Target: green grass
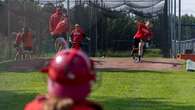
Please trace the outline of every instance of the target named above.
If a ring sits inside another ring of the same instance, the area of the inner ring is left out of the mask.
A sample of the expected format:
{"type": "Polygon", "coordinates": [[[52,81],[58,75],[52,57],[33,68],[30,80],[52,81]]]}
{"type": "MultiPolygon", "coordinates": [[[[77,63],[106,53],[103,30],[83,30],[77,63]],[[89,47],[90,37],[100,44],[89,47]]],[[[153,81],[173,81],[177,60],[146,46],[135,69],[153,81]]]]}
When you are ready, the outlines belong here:
{"type": "MultiPolygon", "coordinates": [[[[94,90],[90,97],[90,99],[100,102],[104,106],[105,110],[195,110],[195,73],[179,72],[174,71],[170,72],[146,71],[130,71],[128,72],[101,72],[102,79],[99,83],[100,87],[94,90]]],[[[0,72],[0,108],[3,110],[22,110],[25,104],[34,98],[37,94],[46,92],[46,76],[35,72],[31,73],[4,73],[0,72]]]]}
{"type": "Polygon", "coordinates": [[[161,50],[159,49],[146,49],[146,51],[144,55],[144,57],[162,57],[164,55],[161,54],[161,50]]]}

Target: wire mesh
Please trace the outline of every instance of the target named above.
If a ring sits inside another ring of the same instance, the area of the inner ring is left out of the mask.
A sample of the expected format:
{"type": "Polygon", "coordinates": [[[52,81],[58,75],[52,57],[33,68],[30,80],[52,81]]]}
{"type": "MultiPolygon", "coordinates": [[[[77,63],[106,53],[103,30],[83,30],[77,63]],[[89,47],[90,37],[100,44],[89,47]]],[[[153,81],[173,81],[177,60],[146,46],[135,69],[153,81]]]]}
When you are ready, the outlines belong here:
{"type": "MultiPolygon", "coordinates": [[[[110,50],[114,51],[117,50],[128,50],[128,47],[132,40],[129,40],[130,34],[132,37],[135,32],[136,27],[134,21],[137,15],[150,18],[158,16],[163,14],[164,10],[165,0],[70,0],[70,13],[69,15],[71,24],[73,25],[77,23],[81,25],[86,34],[91,40],[84,40],[83,49],[91,55],[94,56],[102,52],[110,50]],[[116,29],[120,27],[120,30],[116,29]]],[[[0,2],[0,12],[2,16],[0,24],[0,38],[1,42],[0,44],[0,48],[5,48],[0,55],[1,59],[9,58],[7,59],[13,58],[15,54],[15,50],[13,47],[15,40],[15,36],[17,32],[21,31],[22,27],[27,26],[30,28],[33,34],[33,51],[36,56],[40,56],[49,55],[53,52],[54,53],[52,38],[49,33],[48,28],[48,23],[50,15],[54,12],[56,6],[63,6],[67,11],[67,0],[5,0],[5,2],[0,2]]]]}
{"type": "Polygon", "coordinates": [[[150,14],[150,16],[157,16],[157,14],[162,13],[162,12],[164,8],[165,0],[80,0],[81,4],[87,4],[91,5],[92,4],[99,5],[99,7],[103,7],[102,6],[106,8],[110,8],[112,10],[121,11],[127,13],[133,13],[137,14],[138,13],[142,13],[142,16],[147,16],[147,14],[150,14]]]}

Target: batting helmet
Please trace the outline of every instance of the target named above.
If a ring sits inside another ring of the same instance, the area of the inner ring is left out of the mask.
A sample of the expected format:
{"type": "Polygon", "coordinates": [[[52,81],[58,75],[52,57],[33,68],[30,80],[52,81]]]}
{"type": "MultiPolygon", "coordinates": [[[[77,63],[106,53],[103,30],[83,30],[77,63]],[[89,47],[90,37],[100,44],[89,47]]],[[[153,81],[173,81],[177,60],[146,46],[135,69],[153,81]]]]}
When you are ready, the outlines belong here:
{"type": "Polygon", "coordinates": [[[56,54],[52,60],[51,58],[51,60],[46,68],[43,68],[42,71],[43,72],[47,73],[49,77],[48,84],[48,91],[54,95],[62,97],[69,97],[74,99],[75,100],[80,100],[85,99],[86,96],[90,93],[91,87],[92,85],[90,84],[96,80],[96,74],[95,74],[93,62],[81,51],[76,49],[71,49],[69,50],[64,50],[56,54]]]}

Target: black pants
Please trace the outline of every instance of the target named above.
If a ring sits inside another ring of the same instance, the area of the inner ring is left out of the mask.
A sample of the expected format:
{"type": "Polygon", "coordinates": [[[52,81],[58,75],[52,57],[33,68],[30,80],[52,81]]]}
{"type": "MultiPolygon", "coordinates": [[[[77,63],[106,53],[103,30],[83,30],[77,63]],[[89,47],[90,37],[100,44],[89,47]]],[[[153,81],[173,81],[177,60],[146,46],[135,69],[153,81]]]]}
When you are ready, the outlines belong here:
{"type": "Polygon", "coordinates": [[[135,38],[133,44],[133,48],[138,48],[139,46],[140,39],[135,38]]]}

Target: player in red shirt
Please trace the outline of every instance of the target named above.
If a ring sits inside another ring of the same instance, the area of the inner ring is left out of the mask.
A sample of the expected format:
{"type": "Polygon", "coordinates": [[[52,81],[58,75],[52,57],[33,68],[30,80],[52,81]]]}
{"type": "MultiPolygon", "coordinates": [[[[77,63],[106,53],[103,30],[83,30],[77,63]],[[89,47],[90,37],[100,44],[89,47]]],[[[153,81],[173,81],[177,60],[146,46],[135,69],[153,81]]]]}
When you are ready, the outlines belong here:
{"type": "Polygon", "coordinates": [[[57,38],[60,37],[66,38],[66,34],[67,34],[69,30],[68,17],[67,16],[63,16],[62,15],[61,20],[57,25],[55,29],[51,32],[51,36],[52,34],[55,40],[57,38]]]}
{"type": "Polygon", "coordinates": [[[23,33],[19,32],[16,34],[16,38],[14,46],[16,49],[16,53],[15,60],[22,60],[24,56],[22,46],[22,40],[23,42],[22,38],[22,34],[23,33]]]}
{"type": "Polygon", "coordinates": [[[21,33],[22,37],[23,47],[24,53],[24,57],[25,59],[29,59],[30,60],[32,56],[31,53],[32,55],[33,43],[33,37],[32,33],[28,27],[24,27],[23,30],[22,35],[21,33]]]}
{"type": "Polygon", "coordinates": [[[67,18],[67,16],[63,16],[62,15],[61,20],[57,25],[55,29],[51,32],[51,34],[53,37],[55,43],[54,43],[56,50],[56,51],[61,50],[60,47],[64,48],[64,47],[68,48],[68,47],[67,43],[68,44],[65,39],[66,39],[66,36],[69,30],[68,16],[67,18]]]}
{"type": "Polygon", "coordinates": [[[131,53],[132,55],[136,53],[134,52],[138,52],[139,61],[140,63],[141,58],[143,55],[143,48],[145,43],[143,43],[151,39],[152,33],[151,29],[151,25],[149,21],[148,20],[145,24],[141,19],[140,21],[136,21],[137,27],[137,31],[135,35],[134,36],[134,41],[132,53],[131,53]]]}
{"type": "Polygon", "coordinates": [[[85,38],[85,34],[81,28],[79,24],[75,24],[75,28],[71,33],[71,34],[72,48],[79,49],[81,48],[81,44],[84,38],[85,38]]]}
{"type": "Polygon", "coordinates": [[[50,33],[54,31],[57,25],[61,20],[62,15],[63,17],[62,10],[59,6],[58,9],[57,7],[55,13],[54,13],[50,16],[49,23],[49,29],[50,33]]]}
{"type": "Polygon", "coordinates": [[[93,87],[92,83],[96,81],[96,74],[93,63],[83,52],[77,49],[72,49],[68,50],[65,50],[61,51],[54,56],[49,63],[48,66],[43,68],[41,72],[48,74],[48,95],[46,95],[40,96],[36,98],[31,102],[26,105],[24,110],[102,110],[102,107],[98,104],[87,99],[87,97],[91,91],[92,85],[93,87]],[[60,109],[62,106],[62,104],[64,109],[60,109]]]}

